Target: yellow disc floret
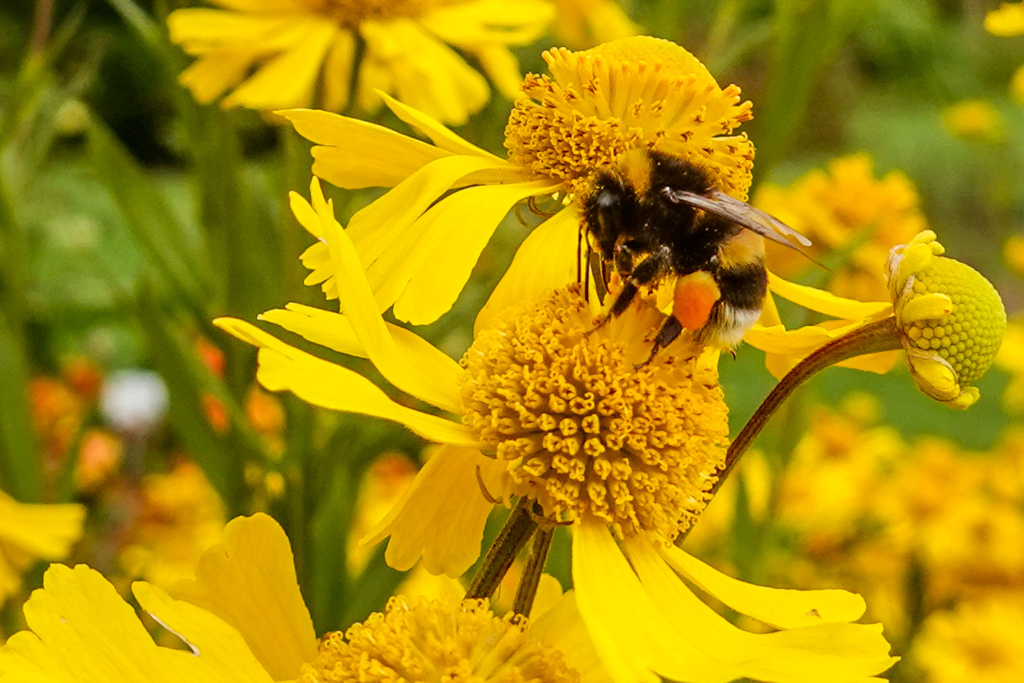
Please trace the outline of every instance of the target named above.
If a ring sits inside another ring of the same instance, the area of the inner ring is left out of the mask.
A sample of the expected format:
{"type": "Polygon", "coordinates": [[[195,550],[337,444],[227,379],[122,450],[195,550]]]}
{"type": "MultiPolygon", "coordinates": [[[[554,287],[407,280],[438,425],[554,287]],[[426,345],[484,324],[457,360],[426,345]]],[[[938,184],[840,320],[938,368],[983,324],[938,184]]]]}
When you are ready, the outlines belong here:
{"type": "Polygon", "coordinates": [[[345,632],[330,633],[321,640],[318,657],[311,663],[303,665],[301,683],[382,682],[457,681],[461,683],[569,683],[579,681],[579,674],[567,665],[560,651],[536,639],[529,639],[526,619],[513,615],[498,619],[490,610],[486,600],[468,600],[459,605],[419,598],[409,599],[398,596],[391,598],[384,613],[374,613],[366,621],[354,625],[345,632]]]}
{"type": "Polygon", "coordinates": [[[932,232],[924,231],[908,244],[893,248],[888,265],[889,285],[908,362],[919,388],[931,397],[957,407],[967,407],[977,400],[978,390],[970,386],[988,369],[1000,346],[1006,329],[1006,314],[998,292],[979,272],[961,262],[940,256],[944,251],[932,232]]]}
{"type": "Polygon", "coordinates": [[[357,28],[363,21],[380,21],[392,19],[398,17],[415,16],[440,3],[430,0],[308,0],[309,4],[323,14],[337,18],[341,24],[350,28],[357,28]]]}
{"type": "Polygon", "coordinates": [[[721,89],[704,66],[686,50],[668,41],[639,36],[617,40],[587,51],[573,52],[563,48],[546,51],[544,57],[553,76],[528,74],[522,86],[525,97],[517,101],[507,126],[505,143],[513,163],[531,168],[538,176],[562,179],[573,193],[582,189],[595,169],[609,165],[619,155],[641,145],[683,158],[709,170],[719,189],[745,200],[750,186],[754,147],[745,134],[730,135],[742,122],[752,118],[750,101],[741,102],[739,88],[734,85],[721,89]]]}
{"type": "Polygon", "coordinates": [[[576,286],[554,292],[546,300],[506,313],[502,323],[479,335],[463,361],[467,371],[462,393],[465,422],[478,431],[483,449],[508,462],[513,493],[537,500],[547,516],[555,521],[598,517],[623,536],[647,530],[669,541],[691,524],[704,507],[727,445],[727,411],[714,367],[700,356],[701,349],[685,334],[641,369],[635,367],[651,350],[646,337],[665,317],[652,305],[635,306],[595,330],[593,313],[576,286]]]}

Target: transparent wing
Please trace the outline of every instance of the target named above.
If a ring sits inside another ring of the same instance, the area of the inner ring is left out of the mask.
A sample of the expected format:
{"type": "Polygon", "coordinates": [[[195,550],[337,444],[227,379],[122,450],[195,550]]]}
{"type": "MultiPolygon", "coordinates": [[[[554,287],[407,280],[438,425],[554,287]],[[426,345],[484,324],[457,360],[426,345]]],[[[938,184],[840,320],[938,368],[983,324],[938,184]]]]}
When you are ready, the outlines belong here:
{"type": "Polygon", "coordinates": [[[769,214],[727,194],[716,190],[701,194],[666,187],[661,190],[671,202],[688,204],[731,221],[776,242],[799,250],[798,244],[805,247],[812,245],[810,240],[769,214]]]}

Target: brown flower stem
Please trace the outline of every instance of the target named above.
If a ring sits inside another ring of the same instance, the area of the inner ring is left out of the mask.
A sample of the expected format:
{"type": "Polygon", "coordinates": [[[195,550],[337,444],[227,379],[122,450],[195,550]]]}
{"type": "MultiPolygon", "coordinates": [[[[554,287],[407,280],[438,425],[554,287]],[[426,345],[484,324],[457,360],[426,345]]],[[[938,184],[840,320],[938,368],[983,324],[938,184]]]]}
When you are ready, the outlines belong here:
{"type": "Polygon", "coordinates": [[[505,575],[515,558],[538,529],[538,524],[532,512],[533,501],[524,497],[519,499],[505,524],[484,558],[466,593],[466,599],[479,599],[490,598],[505,575]]]}
{"type": "Polygon", "coordinates": [[[760,405],[729,446],[724,463],[717,473],[717,478],[710,492],[712,496],[716,493],[741,456],[760,433],[768,421],[795,389],[816,373],[830,366],[857,356],[902,348],[895,317],[891,316],[882,320],[869,323],[825,344],[806,357],[784,376],[760,405]]]}
{"type": "Polygon", "coordinates": [[[532,547],[517,590],[512,609],[514,613],[528,617],[532,607],[554,535],[555,527],[551,526],[540,526],[535,534],[532,547]]]}

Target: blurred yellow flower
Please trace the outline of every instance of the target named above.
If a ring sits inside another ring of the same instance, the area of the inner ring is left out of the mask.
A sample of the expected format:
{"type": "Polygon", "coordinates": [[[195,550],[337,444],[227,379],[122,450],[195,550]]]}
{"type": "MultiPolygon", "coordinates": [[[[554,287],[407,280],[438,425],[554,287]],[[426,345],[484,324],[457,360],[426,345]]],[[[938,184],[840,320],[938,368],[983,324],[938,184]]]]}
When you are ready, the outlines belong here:
{"type": "MultiPolygon", "coordinates": [[[[872,157],[864,152],[834,159],[829,162],[827,172],[815,169],[785,188],[772,184],[761,185],[752,201],[755,205],[778,218],[812,240],[813,244],[809,251],[815,258],[826,261],[838,254],[842,256],[840,264],[829,262],[832,272],[828,289],[840,296],[866,301],[884,299],[887,292],[884,269],[887,253],[894,245],[906,243],[927,226],[920,205],[920,199],[911,181],[901,172],[894,170],[879,178],[874,174],[872,157]]],[[[784,278],[814,265],[799,253],[768,242],[767,246],[769,267],[784,278]]]]}
{"type": "Polygon", "coordinates": [[[1003,343],[996,358],[996,364],[1011,376],[1002,397],[1002,407],[1009,415],[1018,415],[1024,412],[1024,323],[1016,320],[1008,324],[1003,343]]]}
{"type": "Polygon", "coordinates": [[[263,111],[291,107],[309,106],[316,102],[329,111],[340,111],[352,104],[367,112],[380,106],[373,90],[383,90],[447,123],[461,124],[489,100],[487,80],[464,61],[458,50],[473,56],[500,91],[510,98],[516,96],[520,74],[510,46],[531,43],[543,33],[555,11],[545,0],[209,0],[224,9],[197,8],[175,10],[168,18],[171,39],[197,60],[181,74],[181,81],[200,103],[209,103],[224,95],[222,107],[242,106],[263,111]]]}
{"type": "Polygon", "coordinates": [[[1005,125],[1001,115],[988,100],[966,100],[950,106],[941,113],[943,125],[953,135],[970,141],[995,143],[1003,139],[1005,135],[1005,125]]]}
{"type": "Polygon", "coordinates": [[[629,19],[626,13],[618,0],[554,0],[557,12],[555,20],[552,26],[557,42],[572,49],[584,49],[625,37],[636,35],[641,32],[641,27],[629,19]]]}
{"type": "Polygon", "coordinates": [[[76,504],[29,504],[19,503],[0,490],[0,606],[21,587],[21,574],[39,560],[57,561],[66,557],[74,543],[81,537],[86,511],[84,506],[76,504]]]}
{"type": "Polygon", "coordinates": [[[955,607],[929,616],[914,644],[911,656],[914,665],[930,683],[964,683],[968,681],[991,683],[1014,683],[1020,680],[1024,667],[1024,599],[1019,591],[1005,595],[993,596],[977,601],[961,603],[955,607]]]}
{"type": "Polygon", "coordinates": [[[343,673],[351,675],[355,668],[406,672],[417,681],[416,669],[440,679],[457,674],[476,680],[498,681],[532,679],[557,682],[577,680],[598,682],[606,679],[582,630],[571,596],[561,601],[535,622],[493,617],[481,601],[449,604],[396,597],[387,611],[352,627],[345,635],[329,634],[319,649],[311,619],[302,598],[287,537],[273,518],[261,514],[234,519],[223,529],[224,542],[207,549],[195,567],[195,580],[182,581],[167,592],[146,582],[136,582],[131,589],[140,606],[187,644],[192,651],[157,646],[133,610],[101,575],[88,567],[52,565],[44,577],[44,588],[35,591],[23,608],[30,630],[17,633],[0,650],[0,677],[13,681],[46,681],[56,683],[133,683],[140,681],[216,683],[245,680],[260,683],[283,681],[333,682],[333,664],[344,659],[343,673]],[[452,636],[439,647],[441,633],[452,636]]]}
{"type": "Polygon", "coordinates": [[[1003,256],[1006,263],[1014,273],[1020,277],[1024,278],[1024,235],[1017,234],[1009,236],[1003,246],[1003,256]]]}
{"type": "Polygon", "coordinates": [[[393,420],[443,446],[430,458],[400,502],[369,536],[371,542],[391,536],[386,556],[391,566],[407,570],[421,558],[429,570],[459,576],[475,562],[493,496],[533,501],[544,524],[569,523],[573,541],[573,577],[580,614],[614,680],[653,680],[653,671],[678,680],[719,681],[748,676],[769,681],[801,681],[825,671],[839,680],[862,680],[889,667],[888,645],[875,627],[849,623],[865,611],[860,597],[840,591],[786,592],[745,584],[720,574],[670,544],[701,513],[725,453],[726,409],[717,380],[717,351],[705,352],[684,334],[642,369],[634,367],[650,353],[645,336],[665,318],[647,299],[595,331],[592,324],[600,306],[583,299],[571,275],[575,234],[561,235],[548,224],[537,229],[478,318],[475,342],[460,365],[419,337],[382,319],[355,249],[314,182],[312,206],[292,195],[296,216],[325,246],[344,315],[293,304],[260,317],[333,350],[370,359],[388,382],[400,390],[457,417],[450,419],[397,404],[361,375],[301,351],[241,320],[220,319],[217,326],[260,348],[258,379],[268,390],[288,390],[314,405],[393,420]],[[697,598],[681,577],[741,612],[781,629],[778,633],[756,634],[737,629],[697,598]],[[538,272],[534,258],[519,259],[537,244],[556,246],[565,266],[538,272]]]}
{"type": "Polygon", "coordinates": [[[158,586],[165,588],[182,577],[189,575],[199,556],[209,547],[220,539],[224,529],[226,515],[223,503],[198,466],[190,461],[179,461],[167,473],[147,475],[142,484],[141,505],[138,518],[132,526],[128,543],[121,553],[120,562],[130,577],[141,577],[158,586]]]}
{"type": "MultiPolygon", "coordinates": [[[[1002,37],[1010,37],[1024,34],[1024,2],[1002,3],[999,8],[988,12],[984,21],[985,29],[991,34],[1002,37]]],[[[1024,64],[1016,70],[1011,82],[1011,94],[1018,103],[1024,104],[1024,64]]]]}

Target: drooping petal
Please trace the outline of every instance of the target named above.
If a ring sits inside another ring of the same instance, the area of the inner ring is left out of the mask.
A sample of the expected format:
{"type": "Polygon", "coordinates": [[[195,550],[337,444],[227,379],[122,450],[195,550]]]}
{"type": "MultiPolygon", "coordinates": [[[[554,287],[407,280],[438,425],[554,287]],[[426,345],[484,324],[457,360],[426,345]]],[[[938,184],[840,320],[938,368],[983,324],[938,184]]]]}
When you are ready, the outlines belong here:
{"type": "MultiPolygon", "coordinates": [[[[767,327],[755,325],[744,335],[744,341],[757,348],[767,352],[766,365],[774,377],[780,378],[790,370],[802,359],[826,343],[850,332],[863,324],[861,321],[845,324],[838,321],[809,326],[787,331],[782,325],[767,327]]],[[[889,371],[898,362],[899,356],[898,352],[886,352],[858,356],[842,362],[836,365],[882,374],[889,371]]]]}
{"type": "Polygon", "coordinates": [[[213,323],[242,340],[260,348],[257,378],[270,391],[288,390],[310,403],[329,409],[368,415],[398,422],[428,440],[466,446],[476,446],[477,440],[472,431],[459,423],[411,409],[394,402],[370,381],[355,372],[323,360],[288,345],[249,323],[237,319],[219,318],[213,323]]]}
{"type": "Polygon", "coordinates": [[[320,147],[313,147],[314,160],[313,173],[336,186],[348,189],[372,187],[393,187],[430,162],[449,155],[446,151],[379,125],[319,110],[294,109],[277,112],[292,123],[297,132],[320,147]]]}
{"type": "Polygon", "coordinates": [[[578,263],[579,222],[574,208],[570,207],[560,211],[545,221],[531,232],[520,246],[510,266],[477,316],[474,332],[493,327],[495,316],[510,306],[538,297],[551,290],[563,287],[576,280],[578,263]]]}
{"type": "Polygon", "coordinates": [[[456,155],[465,155],[486,158],[496,165],[505,166],[510,165],[508,161],[474,145],[456,134],[432,117],[396,99],[381,91],[376,92],[383,99],[385,104],[398,118],[424,135],[439,148],[456,155]]]}
{"type": "Polygon", "coordinates": [[[505,463],[484,457],[478,449],[443,445],[435,451],[420,471],[402,498],[389,513],[360,543],[376,543],[391,535],[385,557],[390,566],[403,571],[408,570],[422,557],[425,568],[432,573],[457,577],[466,572],[479,556],[485,522],[494,505],[482,494],[480,482],[488,489],[489,495],[497,495],[500,490],[500,478],[505,469],[505,463]]]}
{"type": "Polygon", "coordinates": [[[857,321],[863,321],[880,318],[892,314],[892,306],[890,302],[863,302],[842,298],[820,289],[796,284],[770,274],[769,279],[769,288],[776,294],[804,308],[826,314],[835,318],[857,321]]]}
{"type": "MultiPolygon", "coordinates": [[[[317,207],[320,214],[325,237],[334,265],[340,303],[356,336],[369,358],[389,382],[405,392],[451,412],[458,413],[461,406],[457,382],[460,374],[453,365],[445,366],[445,374],[439,375],[431,371],[437,368],[436,363],[423,364],[418,352],[427,342],[400,344],[396,342],[379,313],[373,291],[364,274],[360,259],[348,235],[334,219],[329,207],[317,207]]],[[[427,354],[429,360],[436,361],[438,351],[427,354]]]]}
{"type": "MultiPolygon", "coordinates": [[[[250,517],[239,517],[228,523],[224,530],[224,540],[206,551],[195,566],[195,580],[180,580],[170,591],[174,597],[218,616],[239,632],[253,653],[275,680],[298,678],[301,665],[314,659],[317,653],[317,641],[311,618],[299,590],[292,551],[287,537],[278,523],[263,513],[250,517]]],[[[173,614],[179,621],[167,621],[171,615],[159,609],[169,627],[188,638],[189,632],[178,626],[185,623],[195,624],[195,616],[178,607],[173,614]]],[[[170,612],[167,598],[154,593],[152,588],[143,586],[134,590],[145,608],[144,597],[160,603],[170,612]]],[[[197,646],[203,645],[190,639],[197,646]]]]}
{"type": "Polygon", "coordinates": [[[832,622],[850,622],[860,618],[866,610],[866,603],[860,595],[841,590],[800,590],[778,589],[750,584],[725,575],[678,548],[672,545],[661,550],[662,556],[674,570],[698,586],[708,594],[720,600],[735,610],[770,625],[781,628],[792,628],[832,622]]]}
{"type": "Polygon", "coordinates": [[[584,520],[572,525],[572,570],[578,608],[593,643],[612,679],[618,682],[659,681],[655,671],[662,676],[682,681],[725,683],[733,678],[729,672],[708,668],[708,658],[686,641],[674,638],[674,628],[666,619],[642,585],[605,526],[584,520]]]}
{"type": "MultiPolygon", "coordinates": [[[[259,319],[274,323],[312,342],[348,355],[360,357],[369,357],[355,333],[346,315],[290,302],[285,309],[273,309],[260,315],[259,319]]],[[[401,355],[413,358],[423,371],[441,386],[449,386],[455,396],[458,391],[456,384],[462,371],[457,362],[408,329],[386,322],[388,331],[401,355]]]]}
{"type": "MultiPolygon", "coordinates": [[[[561,596],[554,605],[537,617],[531,616],[530,630],[531,636],[553,646],[562,651],[568,664],[580,674],[581,680],[585,683],[611,683],[612,679],[604,668],[579,613],[574,592],[570,591],[561,596]]],[[[550,577],[545,574],[541,578],[550,577]]]]}
{"type": "MultiPolygon", "coordinates": [[[[728,680],[745,677],[770,683],[864,683],[881,680],[873,677],[895,663],[896,659],[889,656],[889,645],[881,634],[881,625],[830,623],[761,634],[746,632],[730,623],[696,597],[665,562],[654,547],[642,537],[634,537],[625,542],[629,560],[644,586],[652,594],[658,596],[658,605],[672,624],[672,629],[678,638],[693,638],[698,646],[718,661],[719,674],[728,673],[728,680]]],[[[689,676],[686,680],[700,681],[700,676],[689,676]]]]}
{"type": "Polygon", "coordinates": [[[426,228],[424,240],[415,247],[416,265],[408,269],[408,282],[395,302],[393,310],[396,317],[412,324],[427,324],[439,318],[450,309],[464,288],[479,257],[497,226],[514,205],[526,197],[552,193],[558,186],[548,181],[536,181],[528,183],[507,184],[466,189],[443,200],[433,207],[421,220],[428,223],[435,222],[438,228],[426,228]]]}

